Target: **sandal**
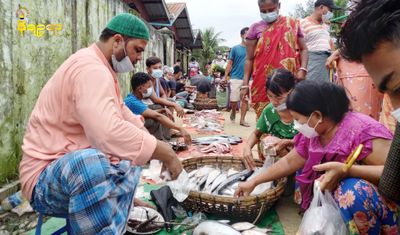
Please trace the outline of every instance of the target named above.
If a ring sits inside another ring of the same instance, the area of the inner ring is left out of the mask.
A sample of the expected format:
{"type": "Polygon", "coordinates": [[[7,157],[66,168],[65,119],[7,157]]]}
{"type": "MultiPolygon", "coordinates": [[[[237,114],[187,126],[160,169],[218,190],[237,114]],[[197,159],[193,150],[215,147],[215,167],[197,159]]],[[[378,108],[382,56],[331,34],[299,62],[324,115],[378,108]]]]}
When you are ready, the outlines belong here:
{"type": "Polygon", "coordinates": [[[245,122],[241,122],[240,125],[246,127],[250,127],[250,124],[249,124],[245,122]]]}

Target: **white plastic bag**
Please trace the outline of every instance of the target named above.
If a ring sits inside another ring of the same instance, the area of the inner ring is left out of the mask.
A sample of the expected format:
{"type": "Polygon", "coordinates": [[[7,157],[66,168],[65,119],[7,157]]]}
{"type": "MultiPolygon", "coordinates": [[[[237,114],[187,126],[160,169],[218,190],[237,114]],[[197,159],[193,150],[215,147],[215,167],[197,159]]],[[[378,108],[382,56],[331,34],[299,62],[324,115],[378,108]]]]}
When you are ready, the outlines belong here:
{"type": "Polygon", "coordinates": [[[329,191],[322,192],[319,187],[318,181],[315,181],[314,188],[314,197],[309,208],[305,213],[300,226],[299,233],[301,235],[343,235],[348,234],[347,228],[340,214],[340,211],[334,199],[329,191]]]}

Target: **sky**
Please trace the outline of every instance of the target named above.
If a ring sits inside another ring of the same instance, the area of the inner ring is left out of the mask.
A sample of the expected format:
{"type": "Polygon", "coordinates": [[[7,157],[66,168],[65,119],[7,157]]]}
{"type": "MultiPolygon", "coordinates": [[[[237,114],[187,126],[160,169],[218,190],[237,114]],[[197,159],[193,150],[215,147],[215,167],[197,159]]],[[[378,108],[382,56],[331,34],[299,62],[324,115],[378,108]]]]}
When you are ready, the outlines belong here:
{"type": "MultiPolygon", "coordinates": [[[[257,0],[166,0],[167,3],[174,2],[186,2],[188,11],[193,30],[194,29],[204,29],[210,27],[214,27],[217,32],[222,32],[221,37],[227,40],[222,45],[231,47],[240,43],[240,30],[245,27],[249,27],[253,23],[261,20],[258,7],[257,0]]],[[[303,0],[281,0],[281,14],[286,15],[293,11],[297,3],[306,2],[303,0]]]]}

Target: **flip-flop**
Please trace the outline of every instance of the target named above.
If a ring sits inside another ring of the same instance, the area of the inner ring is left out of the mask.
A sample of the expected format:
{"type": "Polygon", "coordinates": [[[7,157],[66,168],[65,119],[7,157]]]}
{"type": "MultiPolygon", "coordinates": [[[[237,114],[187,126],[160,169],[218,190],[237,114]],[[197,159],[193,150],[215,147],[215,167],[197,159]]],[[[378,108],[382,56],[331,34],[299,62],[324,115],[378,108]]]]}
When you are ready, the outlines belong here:
{"type": "Polygon", "coordinates": [[[240,125],[246,127],[250,127],[250,125],[248,123],[244,122],[245,123],[240,123],[240,125]]]}

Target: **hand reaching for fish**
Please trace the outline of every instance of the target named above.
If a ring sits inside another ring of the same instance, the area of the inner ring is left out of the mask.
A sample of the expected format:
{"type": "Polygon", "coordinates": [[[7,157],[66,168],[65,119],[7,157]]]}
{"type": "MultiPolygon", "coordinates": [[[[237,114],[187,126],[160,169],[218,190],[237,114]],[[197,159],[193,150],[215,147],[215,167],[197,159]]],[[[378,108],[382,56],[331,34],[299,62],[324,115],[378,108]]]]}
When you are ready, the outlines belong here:
{"type": "Polygon", "coordinates": [[[163,164],[162,170],[161,173],[165,171],[166,170],[168,170],[170,174],[172,179],[176,179],[179,175],[183,169],[182,163],[181,162],[178,158],[176,154],[173,150],[169,144],[159,140],[157,140],[157,145],[152,157],[152,159],[160,160],[163,164]]]}
{"type": "Polygon", "coordinates": [[[176,157],[168,161],[163,163],[160,175],[161,179],[165,177],[164,172],[168,171],[169,173],[170,178],[173,180],[177,179],[180,173],[182,172],[183,168],[181,161],[177,158],[176,157]]]}
{"type": "Polygon", "coordinates": [[[235,197],[249,196],[252,191],[253,191],[256,186],[256,183],[252,180],[250,180],[245,182],[239,183],[239,184],[234,194],[235,197]]]}
{"type": "Polygon", "coordinates": [[[183,127],[182,129],[181,127],[180,132],[184,140],[184,142],[186,145],[190,145],[192,142],[192,140],[190,135],[183,127]]]}
{"type": "Polygon", "coordinates": [[[245,144],[243,150],[243,155],[245,162],[246,167],[251,170],[254,170],[256,165],[255,164],[255,160],[254,162],[252,151],[249,145],[247,144],[245,144]]]}

